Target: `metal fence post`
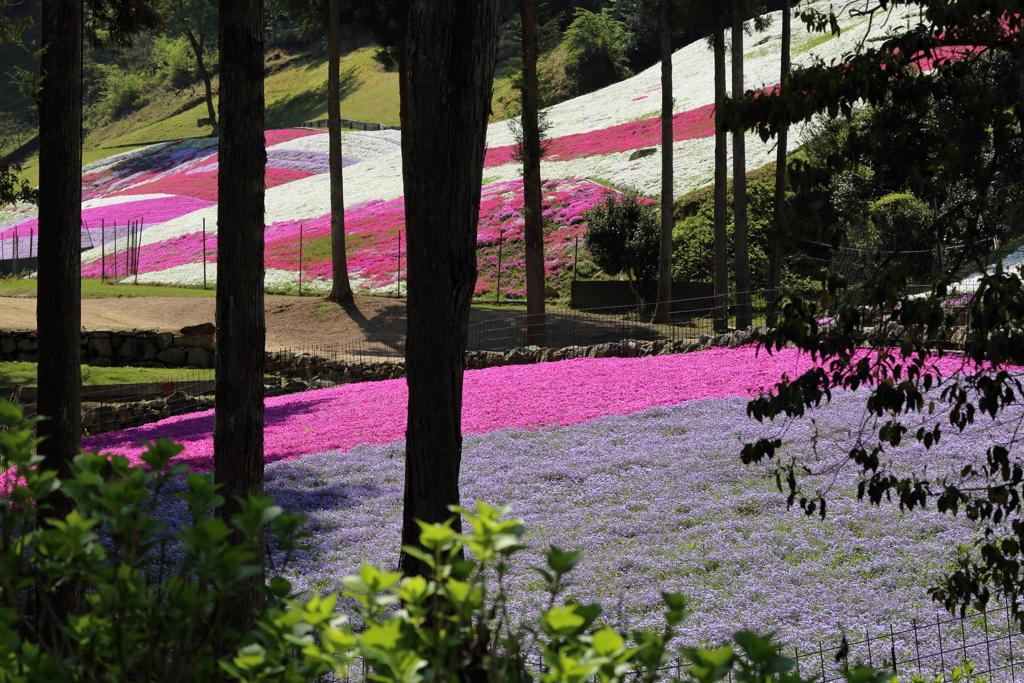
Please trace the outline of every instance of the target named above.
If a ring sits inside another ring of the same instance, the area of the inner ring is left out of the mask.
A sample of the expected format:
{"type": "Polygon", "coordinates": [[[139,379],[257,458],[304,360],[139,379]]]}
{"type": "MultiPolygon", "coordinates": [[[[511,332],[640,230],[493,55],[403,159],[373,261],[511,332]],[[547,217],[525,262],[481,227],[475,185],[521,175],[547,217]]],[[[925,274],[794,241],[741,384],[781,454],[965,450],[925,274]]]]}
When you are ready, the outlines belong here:
{"type": "Polygon", "coordinates": [[[895,650],[895,642],[892,624],[890,622],[889,626],[890,634],[890,642],[893,672],[898,675],[897,664],[897,660],[895,650]]]}
{"type": "Polygon", "coordinates": [[[299,234],[299,259],[298,282],[298,292],[301,297],[302,291],[302,276],[303,254],[303,224],[300,223],[299,234]]]}
{"type": "Polygon", "coordinates": [[[498,253],[496,283],[495,286],[495,302],[497,303],[499,299],[500,293],[501,259],[502,255],[503,228],[499,227],[498,253]]]}
{"type": "Polygon", "coordinates": [[[1013,632],[1012,630],[1009,604],[1008,601],[1005,605],[1009,649],[1009,653],[1011,676],[1011,680],[1016,680],[1012,645],[1012,636],[1013,632]]]}
{"type": "Polygon", "coordinates": [[[987,662],[989,671],[992,671],[991,652],[990,645],[991,639],[989,636],[989,630],[987,620],[987,608],[982,613],[985,632],[985,641],[987,657],[987,662]]]}
{"type": "Polygon", "coordinates": [[[105,219],[101,218],[101,282],[105,281],[105,219]]]}
{"type": "Polygon", "coordinates": [[[202,247],[203,269],[203,287],[205,291],[207,288],[207,257],[206,234],[206,223],[205,216],[202,220],[202,247]]]}

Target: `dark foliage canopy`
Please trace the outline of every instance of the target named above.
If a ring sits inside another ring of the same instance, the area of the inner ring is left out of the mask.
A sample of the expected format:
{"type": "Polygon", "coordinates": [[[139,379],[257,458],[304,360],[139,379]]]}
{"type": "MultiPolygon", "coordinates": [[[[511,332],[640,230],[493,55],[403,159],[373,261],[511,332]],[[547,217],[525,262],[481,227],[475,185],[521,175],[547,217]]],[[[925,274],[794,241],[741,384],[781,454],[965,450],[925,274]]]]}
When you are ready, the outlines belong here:
{"type": "MultiPolygon", "coordinates": [[[[912,296],[906,288],[911,265],[903,252],[892,251],[867,282],[854,288],[832,273],[822,283],[817,301],[791,295],[777,329],[761,338],[769,352],[791,342],[817,359],[821,367],[779,383],[773,393],[749,402],[748,414],[758,420],[802,417],[807,410],[831,399],[833,390],[864,388],[867,412],[881,423],[877,431],[863,434],[841,466],[860,470],[859,495],[875,504],[895,499],[901,508],[913,509],[931,502],[941,511],[961,513],[986,525],[976,553],[930,591],[950,611],[985,605],[995,593],[1003,596],[1022,624],[1024,521],[1020,512],[1024,464],[1005,444],[990,444],[983,464],[964,467],[959,475],[936,478],[923,471],[904,475],[889,470],[887,450],[911,439],[928,449],[942,439],[943,425],[918,427],[925,412],[941,411],[948,428],[962,430],[985,415],[994,417],[1024,396],[1020,375],[1010,366],[1024,363],[1024,285],[1019,276],[997,268],[981,277],[976,294],[969,298],[968,330],[961,347],[965,360],[991,367],[982,371],[967,363],[964,373],[941,381],[927,361],[942,352],[957,313],[942,305],[955,291],[956,273],[986,265],[976,253],[962,248],[933,278],[924,296],[912,296]],[[864,355],[862,330],[866,324],[895,331],[890,342],[864,355]],[[824,331],[817,322],[825,310],[836,322],[824,331]]],[[[925,0],[909,25],[881,42],[866,44],[836,63],[797,70],[772,95],[748,95],[727,105],[730,126],[757,130],[765,141],[787,125],[822,116],[851,119],[861,105],[916,107],[928,102],[956,103],[965,126],[937,125],[942,116],[881,117],[850,135],[842,149],[817,163],[792,161],[787,172],[794,190],[807,192],[829,186],[835,176],[856,167],[864,155],[883,151],[886,145],[913,144],[920,152],[906,169],[908,189],[919,197],[932,197],[939,208],[918,237],[956,245],[974,244],[983,233],[985,216],[997,218],[1008,209],[994,181],[1017,160],[1024,116],[1024,81],[1013,87],[991,87],[992,79],[974,77],[1003,58],[1019,65],[1024,59],[1022,3],[1017,0],[925,0]],[[965,131],[989,129],[992,145],[969,175],[964,171],[964,148],[958,141],[965,131]],[[947,59],[948,51],[964,44],[976,48],[965,61],[947,59]],[[915,60],[923,54],[938,57],[937,68],[922,74],[915,60]]],[[[805,490],[801,462],[779,463],[779,486],[808,513],[826,514],[826,490],[805,490]]],[[[889,12],[913,4],[904,0],[873,0],[850,9],[881,22],[889,12]]],[[[742,457],[745,463],[775,457],[782,441],[768,438],[744,446],[742,457]]],[[[845,237],[847,221],[819,225],[819,238],[838,246],[845,237]]],[[[838,31],[836,17],[807,10],[801,15],[807,26],[838,31]]]]}

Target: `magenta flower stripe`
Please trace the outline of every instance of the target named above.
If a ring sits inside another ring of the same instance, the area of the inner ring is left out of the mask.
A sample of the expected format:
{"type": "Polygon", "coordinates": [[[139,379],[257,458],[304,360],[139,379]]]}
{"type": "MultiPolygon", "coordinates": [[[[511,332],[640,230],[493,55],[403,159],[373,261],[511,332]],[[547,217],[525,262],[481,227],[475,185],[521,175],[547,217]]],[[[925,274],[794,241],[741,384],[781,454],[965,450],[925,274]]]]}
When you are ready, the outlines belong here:
{"type": "MultiPolygon", "coordinates": [[[[544,161],[567,161],[584,157],[621,152],[660,144],[660,118],[654,117],[585,133],[573,134],[551,139],[544,161]]],[[[673,140],[679,141],[707,137],[714,134],[714,105],[710,104],[673,115],[673,140]]],[[[513,163],[512,145],[488,149],[485,158],[485,168],[513,163]]]]}
{"type": "MultiPolygon", "coordinates": [[[[479,434],[507,428],[530,429],[577,424],[605,416],[630,414],[650,408],[731,396],[751,396],[779,381],[785,374],[792,378],[813,366],[809,357],[790,349],[769,356],[750,347],[731,350],[718,348],[696,353],[632,359],[580,359],[558,362],[470,371],[465,374],[462,432],[479,434]]],[[[360,444],[386,444],[404,439],[408,393],[405,379],[348,385],[266,400],[265,455],[267,462],[297,458],[310,453],[337,450],[346,451],[360,444]]],[[[205,411],[130,429],[83,439],[83,448],[121,453],[136,461],[143,450],[141,442],[165,437],[186,445],[180,460],[197,470],[208,470],[212,465],[213,411],[205,411]]],[[[948,357],[935,361],[934,366],[944,377],[960,371],[963,360],[948,357]]]]}
{"type": "MultiPolygon", "coordinates": [[[[137,201],[133,201],[82,210],[82,230],[95,230],[98,238],[101,222],[111,229],[116,222],[121,227],[130,221],[142,221],[144,227],[170,220],[194,211],[211,206],[213,202],[186,196],[174,196],[162,198],[153,198],[137,201]]],[[[17,225],[18,234],[24,236],[37,231],[38,219],[34,217],[17,225]]],[[[0,240],[13,238],[15,227],[0,232],[0,240]]]]}

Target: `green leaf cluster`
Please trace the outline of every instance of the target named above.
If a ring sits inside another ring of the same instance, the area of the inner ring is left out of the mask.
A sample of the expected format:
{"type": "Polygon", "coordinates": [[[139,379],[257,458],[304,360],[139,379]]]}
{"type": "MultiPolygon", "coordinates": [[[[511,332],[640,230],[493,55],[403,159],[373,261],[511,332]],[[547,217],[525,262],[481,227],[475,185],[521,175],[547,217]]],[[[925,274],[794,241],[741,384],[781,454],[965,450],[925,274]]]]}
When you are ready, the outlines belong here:
{"type": "MultiPolygon", "coordinates": [[[[504,518],[507,510],[478,502],[474,509],[450,508],[466,520],[466,533],[454,531],[452,522],[420,525],[420,547],[403,549],[427,565],[427,576],[408,576],[364,565],[358,574],[342,578],[343,595],[354,607],[353,619],[338,611],[339,595],[298,599],[278,572],[286,566],[304,519],[281,511],[269,498],[250,497],[227,523],[213,514],[224,502],[209,476],[187,472],[171,460],[182,448],[163,440],[149,445],[141,467],[131,467],[124,457],[85,453],[74,460],[70,479],[42,469],[31,432],[34,419],[22,423],[20,407],[0,400],[0,455],[12,464],[0,506],[0,680],[24,682],[84,681],[225,681],[303,683],[331,675],[350,676],[361,666],[368,680],[381,683],[489,681],[515,683],[623,683],[628,679],[648,683],[685,672],[687,680],[714,682],[732,676],[741,681],[801,683],[793,660],[781,656],[771,637],[740,631],[731,644],[715,649],[687,648],[677,652],[670,646],[688,609],[682,595],[663,593],[664,627],[659,631],[619,632],[601,622],[602,606],[559,599],[565,577],[579,563],[582,554],[551,547],[544,567],[535,569],[547,586],[550,601],[540,614],[515,628],[508,612],[504,581],[514,555],[522,551],[523,521],[504,518]],[[284,565],[269,570],[270,579],[256,582],[263,602],[252,628],[236,631],[231,624],[231,606],[263,572],[255,562],[257,544],[265,540],[284,553],[284,565]],[[39,610],[52,610],[52,595],[73,581],[84,587],[84,604],[62,623],[59,634],[40,632],[39,610]],[[171,494],[185,501],[192,520],[172,530],[158,512],[174,477],[186,477],[186,489],[171,494]],[[46,516],[54,495],[72,498],[75,508],[61,520],[46,516]],[[37,514],[48,523],[37,528],[37,514]]],[[[856,667],[846,680],[884,683],[892,676],[856,667]]]]}
{"type": "Polygon", "coordinates": [[[637,196],[608,194],[604,203],[585,213],[584,220],[588,226],[585,237],[585,243],[594,263],[609,275],[614,276],[624,273],[629,279],[631,288],[642,306],[650,298],[656,295],[658,276],[658,259],[660,244],[660,226],[656,207],[642,202],[637,196]]]}
{"type": "MultiPolygon", "coordinates": [[[[995,419],[1024,395],[1024,385],[1015,366],[1024,362],[1024,281],[998,264],[991,268],[973,245],[989,243],[994,230],[1020,219],[1009,181],[1019,172],[1024,119],[1024,4],[1018,0],[880,0],[864,6],[875,22],[899,13],[908,18],[881,41],[862,44],[841,59],[794,70],[773,94],[749,94],[728,102],[723,113],[731,129],[756,130],[765,141],[786,127],[823,117],[848,124],[838,137],[843,143],[825,155],[789,162],[787,179],[796,194],[832,189],[836,179],[868,163],[872,172],[861,180],[880,183],[889,192],[906,190],[932,208],[930,215],[917,206],[909,234],[924,244],[942,244],[948,259],[925,280],[927,292],[911,292],[914,264],[905,244],[882,255],[865,280],[853,286],[839,273],[828,272],[814,296],[788,296],[779,325],[759,339],[769,351],[791,344],[810,353],[820,366],[777,384],[772,393],[749,402],[748,414],[758,420],[794,419],[832,396],[833,389],[863,389],[866,416],[878,424],[858,438],[845,456],[859,470],[858,495],[876,505],[889,500],[910,511],[933,501],[938,510],[980,521],[977,557],[967,559],[929,591],[948,611],[964,613],[968,607],[984,608],[994,593],[1002,596],[1022,626],[1024,524],[1020,504],[1024,490],[1024,463],[1003,444],[988,443],[984,461],[945,475],[889,469],[887,451],[912,438],[926,449],[939,442],[946,428],[961,430],[985,416],[995,419]],[[960,375],[941,378],[929,367],[931,358],[954,348],[971,362],[960,375]],[[933,70],[923,73],[914,59],[922,55],[939,55],[960,45],[974,48],[964,60],[939,59],[933,70]],[[956,272],[981,272],[976,289],[966,293],[957,286],[956,272]],[[943,419],[926,428],[920,422],[923,412],[941,411],[943,419]],[[835,321],[821,330],[816,319],[825,313],[835,321]],[[858,119],[865,106],[881,114],[858,119]],[[877,352],[863,355],[865,345],[877,352]]],[[[825,514],[825,492],[804,489],[805,465],[793,458],[777,465],[778,485],[808,514],[825,514]]],[[[849,226],[864,222],[838,216],[818,237],[838,249],[847,238],[849,226]]],[[[780,440],[767,438],[746,445],[741,456],[747,463],[775,457],[780,440]]],[[[874,201],[881,228],[906,201],[883,200],[867,191],[860,198],[874,201]]],[[[835,16],[805,11],[803,18],[810,29],[839,31],[835,16]]],[[[850,201],[851,218],[862,209],[850,201]]]]}

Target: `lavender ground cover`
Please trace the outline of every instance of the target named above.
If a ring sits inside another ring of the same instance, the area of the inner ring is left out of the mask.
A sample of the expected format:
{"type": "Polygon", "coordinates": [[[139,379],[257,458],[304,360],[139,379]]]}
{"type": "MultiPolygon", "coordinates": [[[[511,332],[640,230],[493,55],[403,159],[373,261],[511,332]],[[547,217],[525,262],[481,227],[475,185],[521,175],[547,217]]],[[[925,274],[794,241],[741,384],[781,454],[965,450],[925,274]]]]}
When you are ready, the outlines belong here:
{"type": "MultiPolygon", "coordinates": [[[[660,625],[660,590],[680,591],[693,602],[694,614],[682,626],[681,643],[718,643],[740,628],[777,631],[782,641],[801,650],[816,649],[820,639],[835,644],[844,632],[853,639],[910,626],[911,618],[932,625],[941,612],[925,591],[974,539],[976,528],[966,521],[930,510],[901,513],[891,504],[877,508],[855,500],[852,471],[836,476],[827,519],[807,518],[798,510],[787,510],[767,466],[744,466],[738,459],[739,446],[765,429],[745,416],[745,398],[721,398],[599,419],[570,427],[503,431],[465,437],[461,490],[466,506],[476,499],[512,506],[514,515],[525,519],[531,550],[521,554],[510,585],[514,614],[537,614],[545,599],[539,579],[525,567],[543,565],[542,551],[550,544],[585,552],[565,595],[583,601],[601,601],[610,622],[635,629],[660,625]]],[[[402,443],[311,455],[267,466],[266,491],[286,508],[309,515],[312,536],[291,575],[297,589],[311,594],[340,590],[340,576],[356,571],[363,561],[390,568],[397,567],[403,480],[402,443]]],[[[798,453],[821,466],[847,445],[863,411],[864,394],[839,393],[831,406],[787,428],[782,458],[798,453]],[[808,453],[815,431],[821,459],[808,453]]],[[[1016,422],[982,424],[961,435],[947,434],[932,451],[902,446],[892,463],[900,471],[927,464],[930,472],[951,471],[983,456],[985,443],[1009,441],[1016,422]]],[[[968,639],[980,639],[980,625],[967,623],[968,639]]],[[[907,654],[913,643],[902,642],[907,654]]]]}

